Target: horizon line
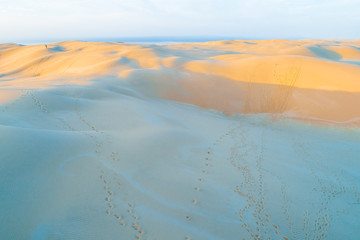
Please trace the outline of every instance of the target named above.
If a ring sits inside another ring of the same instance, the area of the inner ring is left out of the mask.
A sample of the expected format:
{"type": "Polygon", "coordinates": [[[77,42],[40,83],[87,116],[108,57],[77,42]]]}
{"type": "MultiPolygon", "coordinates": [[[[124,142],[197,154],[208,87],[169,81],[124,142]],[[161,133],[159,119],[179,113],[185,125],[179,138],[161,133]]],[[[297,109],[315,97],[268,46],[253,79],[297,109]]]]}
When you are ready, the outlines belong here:
{"type": "Polygon", "coordinates": [[[110,42],[133,43],[145,43],[168,42],[168,44],[175,43],[193,43],[200,42],[223,41],[232,41],[236,40],[249,41],[281,40],[294,41],[317,40],[323,40],[334,41],[338,40],[347,41],[355,41],[360,40],[360,38],[301,38],[302,37],[296,38],[257,38],[258,37],[250,38],[247,37],[243,38],[239,37],[219,36],[146,36],[136,36],[134,37],[96,37],[74,38],[72,39],[66,38],[63,40],[57,38],[49,39],[36,39],[20,40],[8,41],[0,42],[0,44],[11,44],[13,43],[21,45],[53,44],[53,43],[73,41],[92,42],[110,42]]]}

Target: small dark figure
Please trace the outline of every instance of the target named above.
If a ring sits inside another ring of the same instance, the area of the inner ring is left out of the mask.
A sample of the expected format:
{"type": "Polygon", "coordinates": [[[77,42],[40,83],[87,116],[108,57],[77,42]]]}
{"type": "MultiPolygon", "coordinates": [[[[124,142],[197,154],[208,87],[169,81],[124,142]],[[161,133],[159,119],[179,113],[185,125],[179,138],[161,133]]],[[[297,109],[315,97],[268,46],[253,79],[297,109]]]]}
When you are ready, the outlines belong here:
{"type": "Polygon", "coordinates": [[[48,48],[47,44],[45,44],[45,47],[48,48]]]}

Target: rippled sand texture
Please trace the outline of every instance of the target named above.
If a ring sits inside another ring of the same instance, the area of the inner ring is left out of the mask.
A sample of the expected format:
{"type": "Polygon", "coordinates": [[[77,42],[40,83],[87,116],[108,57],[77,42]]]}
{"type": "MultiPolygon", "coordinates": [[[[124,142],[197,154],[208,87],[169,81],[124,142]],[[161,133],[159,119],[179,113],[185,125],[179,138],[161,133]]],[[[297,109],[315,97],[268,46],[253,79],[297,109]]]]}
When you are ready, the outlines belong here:
{"type": "Polygon", "coordinates": [[[113,43],[66,42],[37,46],[0,45],[0,180],[0,239],[254,239],[343,239],[356,240],[360,238],[360,137],[359,126],[360,57],[359,42],[313,41],[232,41],[167,45],[144,45],[113,43]]]}

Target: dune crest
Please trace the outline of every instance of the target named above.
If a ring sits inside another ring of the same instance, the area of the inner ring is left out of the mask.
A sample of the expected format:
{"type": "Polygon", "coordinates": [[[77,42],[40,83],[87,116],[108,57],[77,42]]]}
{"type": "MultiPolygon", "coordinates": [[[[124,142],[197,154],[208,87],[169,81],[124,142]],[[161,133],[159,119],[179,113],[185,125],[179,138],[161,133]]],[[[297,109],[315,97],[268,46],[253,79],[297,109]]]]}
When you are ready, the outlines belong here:
{"type": "MultiPolygon", "coordinates": [[[[319,119],[335,122],[351,122],[357,124],[355,120],[360,114],[360,108],[351,103],[360,101],[360,41],[325,41],[307,40],[297,41],[275,40],[247,41],[238,40],[210,42],[162,45],[136,44],[113,42],[83,42],[79,41],[59,42],[46,45],[25,46],[14,44],[0,44],[0,88],[14,90],[48,88],[61,85],[84,85],[115,78],[118,85],[126,85],[147,96],[183,102],[231,113],[279,113],[297,118],[308,119],[319,119]]],[[[9,94],[3,91],[0,102],[9,101],[9,94]]]]}

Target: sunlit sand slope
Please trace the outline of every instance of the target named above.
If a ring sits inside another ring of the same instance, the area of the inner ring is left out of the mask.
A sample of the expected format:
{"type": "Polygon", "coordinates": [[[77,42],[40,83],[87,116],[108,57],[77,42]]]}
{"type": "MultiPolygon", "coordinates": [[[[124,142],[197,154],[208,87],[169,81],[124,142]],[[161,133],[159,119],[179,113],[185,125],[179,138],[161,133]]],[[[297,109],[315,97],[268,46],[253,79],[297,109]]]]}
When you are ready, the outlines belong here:
{"type": "MultiPolygon", "coordinates": [[[[45,88],[61,85],[73,84],[82,85],[91,84],[92,80],[105,81],[109,78],[119,81],[115,84],[128,85],[148,96],[189,103],[203,107],[233,113],[280,113],[287,117],[337,122],[344,124],[359,124],[360,106],[351,103],[360,102],[360,41],[319,41],[309,40],[297,41],[275,40],[266,40],[262,41],[224,41],[167,45],[152,45],[130,44],[114,42],[106,43],[74,41],[32,46],[21,46],[14,44],[0,44],[0,88],[9,90],[45,88]]],[[[1,101],[9,99],[2,96],[1,101]]]]}

